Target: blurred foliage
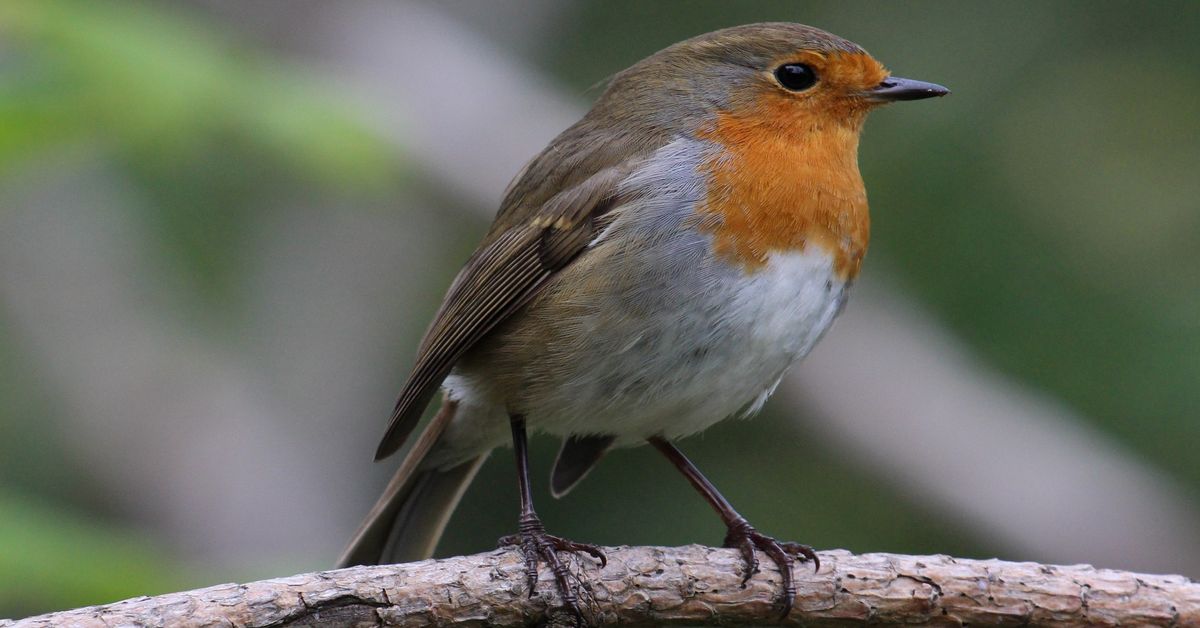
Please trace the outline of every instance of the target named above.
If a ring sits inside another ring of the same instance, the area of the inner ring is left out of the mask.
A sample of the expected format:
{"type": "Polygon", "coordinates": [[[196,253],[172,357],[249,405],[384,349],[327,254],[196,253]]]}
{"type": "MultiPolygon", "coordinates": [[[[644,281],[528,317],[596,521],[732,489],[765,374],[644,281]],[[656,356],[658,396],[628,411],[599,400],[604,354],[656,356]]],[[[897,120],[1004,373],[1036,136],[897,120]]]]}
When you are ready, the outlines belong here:
{"type": "MultiPolygon", "coordinates": [[[[336,95],[332,86],[247,44],[230,39],[222,26],[175,6],[158,3],[69,0],[17,0],[0,3],[0,176],[11,177],[41,166],[43,156],[66,150],[97,151],[134,183],[148,202],[136,207],[167,264],[206,307],[194,308],[220,318],[241,262],[239,229],[249,222],[265,190],[297,185],[302,189],[377,196],[388,192],[404,167],[399,150],[372,130],[361,107],[336,95]]],[[[0,390],[6,405],[0,412],[0,471],[6,481],[47,498],[69,499],[76,508],[0,492],[0,617],[76,606],[198,585],[208,581],[191,566],[183,568],[165,547],[151,548],[142,534],[100,522],[86,475],[64,460],[55,438],[54,403],[19,345],[0,322],[0,390]]]]}
{"type": "Polygon", "coordinates": [[[25,498],[20,495],[0,491],[0,570],[0,614],[18,616],[54,608],[66,608],[103,603],[135,595],[151,595],[196,587],[210,582],[211,578],[193,566],[172,560],[169,552],[147,540],[146,535],[122,526],[97,522],[94,516],[84,516],[81,512],[25,498]]]}
{"type": "Polygon", "coordinates": [[[175,168],[223,141],[237,140],[300,171],[308,179],[352,187],[383,184],[394,171],[394,151],[361,123],[356,110],[343,100],[328,95],[327,88],[247,46],[240,46],[218,34],[218,26],[164,7],[140,3],[41,0],[9,2],[0,6],[0,23],[8,40],[8,60],[0,81],[0,168],[57,142],[87,138],[112,142],[115,150],[128,151],[128,164],[175,168]]]}
{"type": "Polygon", "coordinates": [[[214,302],[230,296],[225,289],[240,261],[236,236],[261,197],[263,182],[284,179],[298,186],[328,186],[358,193],[385,191],[401,167],[397,151],[364,123],[364,112],[312,77],[222,33],[219,25],[167,5],[76,0],[41,0],[0,3],[0,31],[5,37],[5,61],[0,66],[0,174],[49,149],[59,150],[64,143],[98,145],[143,186],[142,192],[153,200],[143,217],[162,238],[162,252],[214,302]]]}
{"type": "MultiPolygon", "coordinates": [[[[862,165],[873,203],[873,248],[865,273],[895,277],[993,365],[1069,404],[1200,494],[1200,459],[1190,450],[1200,438],[1200,227],[1200,115],[1200,4],[1185,2],[933,3],[771,2],[593,0],[577,3],[529,60],[588,100],[598,81],[668,43],[716,28],[753,21],[792,20],[820,26],[864,44],[899,74],[945,83],[955,95],[918,110],[899,107],[874,115],[862,147],[862,165]]],[[[94,151],[138,188],[138,214],[169,273],[196,296],[188,311],[219,331],[252,243],[239,236],[264,201],[287,189],[296,195],[390,195],[406,165],[394,145],[374,132],[364,111],[306,68],[282,61],[262,43],[237,40],[229,27],[174,3],[13,0],[0,3],[0,176],[16,176],[56,150],[94,151]]],[[[96,503],[87,470],[73,468],[57,442],[56,401],[20,341],[0,320],[0,609],[0,616],[75,606],[239,577],[198,572],[159,540],[96,503]]],[[[769,408],[754,424],[730,421],[680,445],[763,531],[825,547],[988,556],[1003,551],[827,449],[769,408]]],[[[716,543],[722,530],[706,506],[652,451],[617,451],[563,501],[538,500],[550,528],[583,540],[610,543],[716,543]]],[[[439,553],[477,552],[511,529],[515,491],[509,451],[497,451],[465,500],[439,553]]],[[[539,438],[534,447],[537,485],[542,487],[556,444],[539,438]]],[[[484,226],[464,219],[462,250],[484,226]]]]}

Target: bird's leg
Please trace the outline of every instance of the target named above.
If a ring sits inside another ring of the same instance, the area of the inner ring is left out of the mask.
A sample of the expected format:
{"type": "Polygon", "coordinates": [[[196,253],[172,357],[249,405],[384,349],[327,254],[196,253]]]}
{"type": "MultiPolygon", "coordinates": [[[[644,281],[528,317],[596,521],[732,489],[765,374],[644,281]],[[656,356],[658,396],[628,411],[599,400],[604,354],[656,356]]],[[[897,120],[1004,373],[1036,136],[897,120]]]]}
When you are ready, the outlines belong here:
{"type": "Polygon", "coordinates": [[[647,441],[668,458],[715,510],[728,528],[723,546],[740,549],[746,564],[746,571],[743,578],[744,585],[758,569],[758,561],[755,555],[756,548],[765,552],[778,567],[783,583],[782,604],[784,617],[789,613],[794,602],[796,593],[792,569],[792,558],[798,557],[802,560],[812,560],[815,569],[819,569],[819,559],[809,546],[788,542],[781,542],[760,533],[721,495],[715,487],[678,448],[661,437],[652,437],[647,441]]]}
{"type": "Polygon", "coordinates": [[[510,418],[520,493],[520,511],[518,533],[499,539],[499,546],[517,546],[525,557],[527,583],[530,597],[535,593],[539,561],[545,561],[552,570],[565,605],[578,617],[582,618],[577,596],[569,581],[570,574],[557,555],[557,551],[580,552],[587,553],[600,561],[602,566],[606,565],[606,556],[597,546],[575,542],[548,534],[533,507],[528,470],[528,457],[525,419],[518,415],[510,418]]]}

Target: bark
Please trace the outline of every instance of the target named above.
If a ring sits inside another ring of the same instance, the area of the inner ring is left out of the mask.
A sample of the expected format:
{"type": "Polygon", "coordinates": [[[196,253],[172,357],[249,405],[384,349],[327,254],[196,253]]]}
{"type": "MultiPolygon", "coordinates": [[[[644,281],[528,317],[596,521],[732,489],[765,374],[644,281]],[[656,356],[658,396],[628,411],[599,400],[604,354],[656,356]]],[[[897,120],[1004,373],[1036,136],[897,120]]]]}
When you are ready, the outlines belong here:
{"type": "MultiPolygon", "coordinates": [[[[887,554],[854,555],[844,551],[821,552],[821,570],[814,574],[809,564],[796,564],[799,595],[785,625],[827,626],[872,625],[952,626],[1200,626],[1200,585],[1182,576],[1161,576],[1075,566],[887,554]]],[[[240,585],[231,584],[37,616],[14,622],[0,621],[0,626],[136,626],[203,625],[272,627],[293,626],[479,626],[572,625],[572,617],[557,607],[553,582],[544,568],[534,597],[526,591],[522,561],[514,551],[502,551],[399,565],[362,567],[307,574],[240,585]]],[[[773,624],[778,621],[778,572],[761,554],[761,570],[743,587],[741,558],[735,550],[692,546],[678,547],[624,547],[607,549],[609,564],[604,570],[587,558],[573,562],[589,623],[626,626],[773,624]]]]}

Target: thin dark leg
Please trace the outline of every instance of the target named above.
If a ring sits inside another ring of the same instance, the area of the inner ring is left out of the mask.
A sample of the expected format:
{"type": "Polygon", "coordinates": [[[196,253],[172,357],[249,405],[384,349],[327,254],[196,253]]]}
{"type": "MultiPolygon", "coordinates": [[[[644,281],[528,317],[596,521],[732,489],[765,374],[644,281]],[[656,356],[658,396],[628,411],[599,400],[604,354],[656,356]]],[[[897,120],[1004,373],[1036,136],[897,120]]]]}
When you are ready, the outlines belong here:
{"type": "Polygon", "coordinates": [[[659,437],[653,437],[648,441],[673,463],[676,468],[685,476],[692,485],[710,504],[728,527],[746,521],[719,492],[689,459],[673,444],[659,437]]]}
{"type": "Polygon", "coordinates": [[[528,470],[528,454],[525,421],[522,416],[514,416],[510,418],[520,497],[519,534],[502,537],[498,543],[502,546],[518,546],[525,556],[527,584],[530,598],[535,594],[539,561],[545,561],[553,571],[564,605],[582,620],[582,615],[574,588],[569,581],[570,573],[557,556],[557,551],[584,552],[598,559],[602,566],[606,565],[606,557],[600,549],[593,545],[578,543],[547,534],[543,525],[533,507],[528,470]]]}
{"type": "Polygon", "coordinates": [[[647,441],[661,452],[687,479],[715,510],[727,527],[727,534],[724,541],[724,546],[737,548],[741,551],[747,567],[743,580],[744,584],[758,569],[758,561],[755,552],[756,548],[764,551],[778,567],[783,583],[782,603],[784,616],[788,615],[795,600],[796,590],[792,570],[792,558],[799,557],[803,560],[812,560],[815,569],[819,570],[819,559],[810,547],[796,543],[782,543],[760,533],[741,516],[715,487],[683,453],[671,443],[660,437],[653,437],[647,441]]]}
{"type": "Polygon", "coordinates": [[[514,416],[510,421],[519,488],[520,504],[520,518],[532,517],[537,518],[533,507],[528,468],[528,459],[527,438],[524,417],[514,416]]]}

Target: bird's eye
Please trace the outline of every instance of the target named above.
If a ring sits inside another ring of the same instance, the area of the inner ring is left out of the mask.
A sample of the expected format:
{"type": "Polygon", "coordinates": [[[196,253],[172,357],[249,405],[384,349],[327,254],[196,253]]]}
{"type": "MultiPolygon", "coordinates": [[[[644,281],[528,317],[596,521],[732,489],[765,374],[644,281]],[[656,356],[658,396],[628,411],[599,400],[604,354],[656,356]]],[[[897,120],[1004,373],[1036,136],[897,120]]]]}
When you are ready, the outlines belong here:
{"type": "Polygon", "coordinates": [[[786,64],[777,68],[774,73],[775,77],[783,87],[791,91],[803,91],[812,87],[817,81],[817,76],[815,70],[810,66],[806,64],[786,64]]]}

